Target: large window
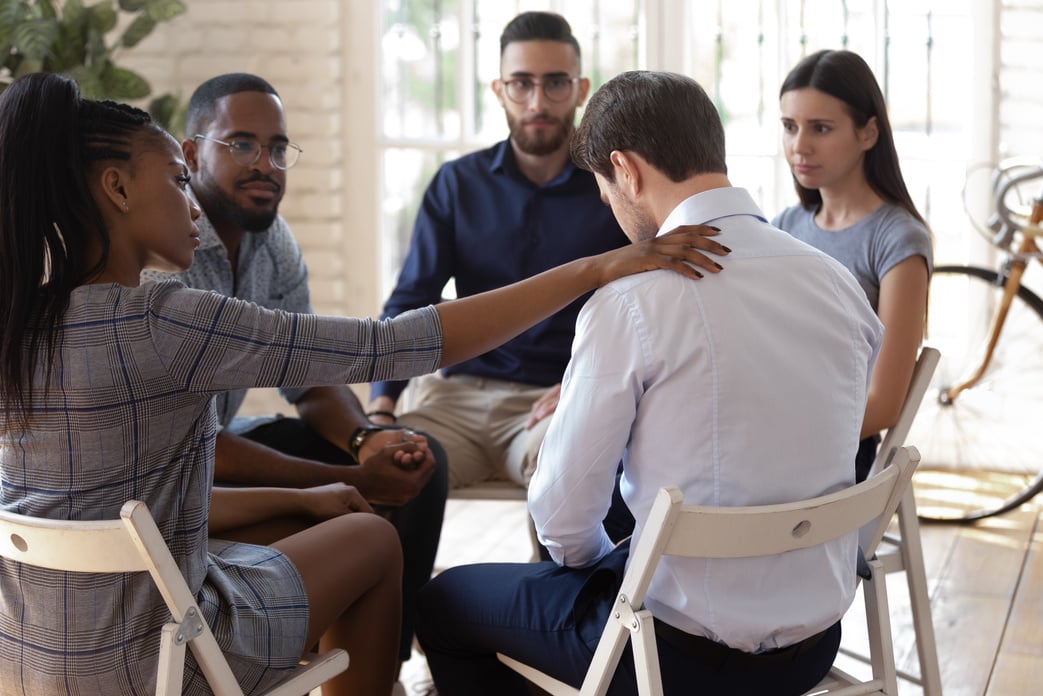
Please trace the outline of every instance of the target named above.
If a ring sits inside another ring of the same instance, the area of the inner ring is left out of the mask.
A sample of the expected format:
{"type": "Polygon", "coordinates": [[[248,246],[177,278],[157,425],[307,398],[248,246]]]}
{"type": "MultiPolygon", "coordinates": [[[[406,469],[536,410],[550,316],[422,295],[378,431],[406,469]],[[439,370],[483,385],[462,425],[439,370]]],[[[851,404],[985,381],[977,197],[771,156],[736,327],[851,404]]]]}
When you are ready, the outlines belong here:
{"type": "Polygon", "coordinates": [[[440,162],[506,137],[504,116],[488,85],[498,76],[499,33],[516,12],[540,8],[560,12],[570,20],[583,51],[583,69],[595,88],[621,70],[640,68],[674,70],[695,77],[714,97],[727,129],[730,175],[734,184],[750,189],[769,215],[796,200],[780,149],[777,104],[778,87],[789,68],[804,55],[820,48],[847,48],[861,54],[873,68],[887,96],[905,175],[917,204],[935,228],[939,257],[959,253],[946,250],[967,237],[960,195],[967,166],[973,158],[973,110],[966,107],[975,57],[971,0],[560,0],[556,2],[507,2],[503,0],[382,0],[380,6],[378,146],[382,165],[381,193],[382,295],[389,293],[404,255],[421,193],[440,162]]]}

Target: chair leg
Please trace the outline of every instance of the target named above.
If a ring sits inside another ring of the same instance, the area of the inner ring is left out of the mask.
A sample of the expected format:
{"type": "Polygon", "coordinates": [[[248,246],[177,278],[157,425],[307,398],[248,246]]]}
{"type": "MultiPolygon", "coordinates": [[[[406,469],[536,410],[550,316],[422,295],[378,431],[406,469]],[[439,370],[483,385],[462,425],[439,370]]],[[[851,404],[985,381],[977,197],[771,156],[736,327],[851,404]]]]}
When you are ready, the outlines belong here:
{"type": "Polygon", "coordinates": [[[638,626],[631,631],[631,638],[639,696],[662,696],[663,692],[661,673],[656,641],[653,618],[650,612],[645,609],[636,614],[638,626]]]}
{"type": "Polygon", "coordinates": [[[182,627],[177,623],[167,623],[162,629],[160,644],[159,667],[157,674],[156,696],[180,696],[182,689],[186,642],[183,636],[177,636],[182,627]]]}
{"type": "Polygon", "coordinates": [[[880,561],[875,559],[869,562],[872,578],[863,582],[863,591],[866,605],[867,621],[869,633],[871,662],[874,679],[882,681],[884,693],[890,696],[898,696],[897,675],[895,661],[886,586],[886,574],[880,561]]]}
{"type": "Polygon", "coordinates": [[[922,544],[913,488],[908,487],[897,512],[902,541],[900,547],[903,565],[909,590],[912,617],[920,668],[921,682],[924,696],[942,696],[940,672],[923,556],[922,544]]]}
{"type": "Polygon", "coordinates": [[[605,696],[627,641],[630,637],[629,627],[618,618],[610,615],[607,622],[579,692],[583,696],[605,696]]]}

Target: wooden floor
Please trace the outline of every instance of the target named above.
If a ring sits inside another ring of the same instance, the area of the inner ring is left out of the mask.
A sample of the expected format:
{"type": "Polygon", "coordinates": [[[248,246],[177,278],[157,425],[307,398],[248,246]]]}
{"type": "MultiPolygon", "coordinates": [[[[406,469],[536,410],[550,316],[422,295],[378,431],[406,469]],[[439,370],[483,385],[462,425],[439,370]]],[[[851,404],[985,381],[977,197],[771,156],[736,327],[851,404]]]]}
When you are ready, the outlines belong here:
{"type": "MultiPolygon", "coordinates": [[[[1032,696],[1043,694],[1043,501],[1037,500],[1017,511],[970,526],[925,524],[922,533],[943,686],[946,696],[1032,696]]],[[[450,500],[436,569],[477,561],[526,561],[531,553],[523,503],[450,500]]],[[[914,638],[909,619],[909,603],[903,573],[887,577],[898,669],[917,674],[918,670],[914,638]]],[[[402,678],[407,694],[423,694],[428,677],[423,657],[417,654],[404,666],[402,678]]],[[[844,646],[862,652],[864,617],[852,608],[844,622],[844,646]]],[[[899,684],[902,696],[920,695],[920,689],[907,681],[899,684]]],[[[860,663],[843,658],[837,663],[853,673],[865,669],[860,663]]]]}

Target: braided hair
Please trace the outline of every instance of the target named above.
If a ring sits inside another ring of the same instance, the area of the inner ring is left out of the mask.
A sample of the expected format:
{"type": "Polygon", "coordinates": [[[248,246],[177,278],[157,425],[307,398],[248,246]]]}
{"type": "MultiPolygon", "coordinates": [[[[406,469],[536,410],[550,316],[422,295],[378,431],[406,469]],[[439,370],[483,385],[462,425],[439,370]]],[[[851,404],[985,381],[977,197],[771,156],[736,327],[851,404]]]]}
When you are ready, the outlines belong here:
{"type": "Polygon", "coordinates": [[[13,422],[27,426],[36,368],[52,363],[63,317],[73,290],[97,275],[107,264],[110,238],[101,214],[88,186],[90,174],[110,162],[131,162],[134,140],[141,135],[160,135],[162,131],[146,112],[121,103],[82,99],[75,81],[57,74],[29,74],[14,81],[0,96],[0,433],[11,428],[13,422]],[[90,249],[101,249],[100,257],[94,262],[87,260],[90,249]]]}

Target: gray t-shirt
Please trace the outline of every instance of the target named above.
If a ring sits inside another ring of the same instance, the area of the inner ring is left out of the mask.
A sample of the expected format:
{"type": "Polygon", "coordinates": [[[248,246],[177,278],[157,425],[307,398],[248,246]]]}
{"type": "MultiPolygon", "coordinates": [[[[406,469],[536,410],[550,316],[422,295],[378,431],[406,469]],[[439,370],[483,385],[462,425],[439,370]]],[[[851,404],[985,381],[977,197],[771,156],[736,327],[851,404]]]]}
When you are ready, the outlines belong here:
{"type": "Polygon", "coordinates": [[[814,212],[799,205],[788,208],[773,219],[773,224],[800,240],[832,256],[850,270],[864,290],[873,309],[877,312],[881,280],[890,269],[911,256],[920,255],[925,259],[929,273],[933,266],[931,240],[927,228],[903,208],[886,202],[870,214],[850,227],[840,230],[824,230],[815,223],[814,212]]]}

